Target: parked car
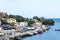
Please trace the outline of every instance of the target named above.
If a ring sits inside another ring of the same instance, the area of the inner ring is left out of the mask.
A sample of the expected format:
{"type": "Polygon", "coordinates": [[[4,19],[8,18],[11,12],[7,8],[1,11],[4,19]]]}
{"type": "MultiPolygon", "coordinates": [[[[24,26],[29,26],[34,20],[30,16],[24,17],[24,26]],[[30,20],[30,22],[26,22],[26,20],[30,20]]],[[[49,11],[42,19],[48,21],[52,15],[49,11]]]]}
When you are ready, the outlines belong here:
{"type": "Polygon", "coordinates": [[[9,25],[5,26],[1,28],[5,30],[14,29],[14,27],[9,25]]]}

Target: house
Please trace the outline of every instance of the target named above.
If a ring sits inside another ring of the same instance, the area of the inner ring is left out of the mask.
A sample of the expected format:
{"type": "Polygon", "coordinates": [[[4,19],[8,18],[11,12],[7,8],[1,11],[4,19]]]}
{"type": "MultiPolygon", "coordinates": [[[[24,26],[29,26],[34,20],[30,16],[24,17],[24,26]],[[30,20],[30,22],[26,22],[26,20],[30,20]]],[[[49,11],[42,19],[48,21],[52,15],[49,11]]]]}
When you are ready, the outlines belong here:
{"type": "Polygon", "coordinates": [[[16,29],[21,28],[23,28],[19,25],[21,24],[17,22],[14,24],[14,26],[16,29]]]}
{"type": "Polygon", "coordinates": [[[0,20],[7,21],[7,18],[0,18],[2,19],[0,20]]]}
{"type": "Polygon", "coordinates": [[[48,28],[44,25],[42,25],[43,30],[44,29],[46,29],[48,28]]]}
{"type": "Polygon", "coordinates": [[[32,19],[36,22],[38,22],[38,20],[36,19],[32,19]]]}
{"type": "Polygon", "coordinates": [[[14,25],[15,28],[17,29],[21,29],[26,27],[27,25],[28,27],[28,23],[26,22],[16,22],[14,25]]]}
{"type": "Polygon", "coordinates": [[[42,22],[35,22],[35,23],[31,25],[34,27],[43,25],[42,24],[42,22]]]}
{"type": "Polygon", "coordinates": [[[0,12],[0,17],[4,17],[8,14],[6,12],[0,12]]]}
{"type": "Polygon", "coordinates": [[[28,23],[26,22],[20,22],[20,26],[24,27],[28,26],[28,23]]]}
{"type": "Polygon", "coordinates": [[[3,22],[7,22],[7,18],[0,18],[1,23],[3,20],[3,22]]]}
{"type": "Polygon", "coordinates": [[[16,23],[16,19],[12,18],[11,18],[7,19],[8,24],[9,23],[13,23],[12,22],[16,23]]]}

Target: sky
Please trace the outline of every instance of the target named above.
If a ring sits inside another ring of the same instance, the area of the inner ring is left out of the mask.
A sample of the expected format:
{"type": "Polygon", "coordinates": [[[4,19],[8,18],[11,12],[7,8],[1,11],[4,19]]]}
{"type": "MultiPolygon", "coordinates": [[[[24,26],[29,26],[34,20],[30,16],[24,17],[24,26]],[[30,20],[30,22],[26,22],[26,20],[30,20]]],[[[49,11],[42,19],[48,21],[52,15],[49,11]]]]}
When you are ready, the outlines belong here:
{"type": "Polygon", "coordinates": [[[7,14],[22,15],[20,16],[32,18],[34,16],[42,17],[41,16],[48,18],[60,18],[60,0],[0,0],[0,12],[7,12],[7,14]]]}

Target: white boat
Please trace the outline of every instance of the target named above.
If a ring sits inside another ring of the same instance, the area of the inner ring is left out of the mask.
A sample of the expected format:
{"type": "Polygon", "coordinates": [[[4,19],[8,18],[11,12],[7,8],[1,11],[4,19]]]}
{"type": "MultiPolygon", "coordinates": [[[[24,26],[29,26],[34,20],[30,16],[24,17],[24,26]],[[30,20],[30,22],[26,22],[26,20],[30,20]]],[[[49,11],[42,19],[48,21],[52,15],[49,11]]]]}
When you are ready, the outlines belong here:
{"type": "Polygon", "coordinates": [[[27,33],[30,35],[33,35],[33,33],[31,32],[27,33]]]}
{"type": "Polygon", "coordinates": [[[31,32],[35,35],[39,33],[35,31],[34,31],[31,32]]]}
{"type": "Polygon", "coordinates": [[[0,35],[4,35],[4,33],[0,33],[0,35]]]}
{"type": "Polygon", "coordinates": [[[28,31],[27,33],[28,35],[32,35],[34,34],[30,31],[28,31]]]}

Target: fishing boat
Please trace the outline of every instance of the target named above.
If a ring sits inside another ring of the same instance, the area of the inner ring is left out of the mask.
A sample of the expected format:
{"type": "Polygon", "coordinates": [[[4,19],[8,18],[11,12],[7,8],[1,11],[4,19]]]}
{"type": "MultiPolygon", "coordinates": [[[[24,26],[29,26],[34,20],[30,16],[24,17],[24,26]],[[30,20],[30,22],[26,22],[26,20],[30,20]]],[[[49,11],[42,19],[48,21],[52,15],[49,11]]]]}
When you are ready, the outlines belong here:
{"type": "Polygon", "coordinates": [[[60,29],[55,29],[55,31],[60,31],[60,29]]]}

